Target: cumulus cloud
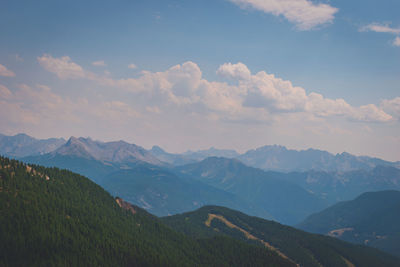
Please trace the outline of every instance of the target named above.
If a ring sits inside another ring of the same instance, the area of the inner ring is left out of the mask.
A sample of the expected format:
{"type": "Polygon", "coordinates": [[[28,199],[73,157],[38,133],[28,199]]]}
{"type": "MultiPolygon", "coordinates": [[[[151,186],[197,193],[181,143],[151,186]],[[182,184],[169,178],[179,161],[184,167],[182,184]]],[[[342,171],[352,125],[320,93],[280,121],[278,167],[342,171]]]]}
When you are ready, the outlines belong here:
{"type": "Polygon", "coordinates": [[[64,56],[60,58],[55,58],[45,53],[42,57],[38,57],[37,59],[40,65],[48,71],[53,73],[57,75],[61,79],[76,79],[85,77],[85,73],[82,67],[75,63],[71,61],[71,58],[67,56],[64,56]]]}
{"type": "MultiPolygon", "coordinates": [[[[265,121],[271,120],[272,115],[286,113],[302,113],[322,118],[335,117],[343,117],[350,121],[371,122],[387,122],[393,119],[392,113],[388,113],[374,104],[368,104],[357,107],[352,106],[343,99],[329,99],[320,94],[313,92],[307,93],[305,89],[294,85],[289,81],[277,77],[264,71],[252,74],[246,65],[242,63],[225,63],[218,68],[217,74],[230,80],[231,84],[224,82],[213,82],[202,78],[202,71],[196,63],[189,61],[182,64],[173,66],[162,72],[143,71],[138,78],[113,79],[108,76],[98,76],[86,71],[79,65],[71,61],[68,57],[54,58],[47,56],[45,61],[51,61],[56,67],[49,68],[44,64],[44,68],[57,74],[61,79],[81,77],[95,82],[99,85],[112,88],[119,88],[135,95],[138,100],[152,106],[152,110],[179,108],[187,112],[194,112],[206,114],[212,114],[213,117],[228,120],[253,120],[258,117],[265,121]]],[[[112,107],[119,107],[116,101],[112,107]]],[[[123,105],[119,105],[120,110],[123,105]]],[[[390,104],[386,103],[386,107],[390,104]]]]}
{"type": "Polygon", "coordinates": [[[4,65],[0,64],[0,76],[9,77],[14,77],[16,76],[14,72],[12,71],[7,69],[4,65]]]}
{"type": "Polygon", "coordinates": [[[292,23],[296,25],[299,30],[309,30],[323,24],[330,23],[334,20],[334,16],[338,11],[338,9],[327,4],[320,3],[316,4],[308,0],[228,0],[231,2],[243,8],[253,8],[261,11],[265,13],[272,14],[276,16],[282,16],[292,23]]]}
{"type": "Polygon", "coordinates": [[[248,79],[251,75],[250,71],[247,66],[240,62],[236,64],[228,63],[227,63],[220,66],[217,71],[217,74],[233,79],[237,78],[240,79],[248,79]]]}
{"type": "Polygon", "coordinates": [[[138,67],[134,64],[132,63],[128,65],[128,68],[132,69],[136,69],[138,67]]]}
{"type": "Polygon", "coordinates": [[[104,61],[102,60],[93,62],[92,63],[93,66],[105,67],[106,65],[104,61]]]}
{"type": "Polygon", "coordinates": [[[396,98],[389,100],[383,100],[381,104],[382,108],[388,113],[391,114],[398,119],[400,119],[400,97],[396,97],[396,98]]]}
{"type": "Polygon", "coordinates": [[[342,116],[354,121],[375,122],[384,122],[392,120],[392,116],[384,112],[383,110],[372,104],[359,107],[354,107],[349,104],[343,99],[328,99],[319,94],[311,92],[308,95],[305,89],[293,85],[290,81],[286,81],[264,71],[251,75],[245,65],[241,63],[234,64],[226,63],[219,68],[217,72],[222,75],[237,79],[238,85],[242,94],[243,106],[266,109],[269,112],[275,113],[284,112],[306,112],[321,117],[342,116]]]}

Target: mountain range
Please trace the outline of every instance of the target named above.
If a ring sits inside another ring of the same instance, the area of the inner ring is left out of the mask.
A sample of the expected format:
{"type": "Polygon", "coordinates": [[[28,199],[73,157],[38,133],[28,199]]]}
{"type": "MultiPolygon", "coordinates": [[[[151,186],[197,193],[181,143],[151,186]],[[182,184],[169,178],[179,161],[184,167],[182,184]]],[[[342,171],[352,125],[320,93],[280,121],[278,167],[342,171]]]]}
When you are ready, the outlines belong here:
{"type": "Polygon", "coordinates": [[[316,150],[317,149],[297,150],[287,149],[285,146],[273,145],[271,146],[264,146],[247,152],[237,157],[241,161],[246,165],[266,170],[272,170],[282,172],[290,172],[297,171],[302,172],[310,170],[332,172],[343,172],[362,169],[365,170],[370,170],[377,166],[389,166],[400,167],[400,162],[389,162],[381,159],[364,156],[355,156],[345,152],[335,155],[326,151],[316,150]]]}
{"type": "MultiPolygon", "coordinates": [[[[190,211],[205,205],[219,205],[242,211],[251,215],[274,220],[291,225],[298,224],[308,216],[340,201],[352,199],[364,192],[382,190],[400,190],[400,170],[387,164],[375,166],[371,165],[365,169],[349,171],[331,172],[312,170],[289,173],[263,170],[245,165],[237,158],[208,157],[199,162],[200,156],[205,157],[213,153],[228,156],[238,156],[233,151],[213,149],[197,153],[191,158],[184,155],[170,154],[155,146],[149,151],[139,146],[122,141],[112,142],[95,141],[89,138],[71,138],[51,152],[41,154],[37,150],[33,155],[19,158],[25,162],[68,169],[88,177],[116,196],[120,196],[158,216],[170,215],[190,211]],[[180,161],[178,166],[173,165],[180,161]]],[[[9,147],[18,147],[18,141],[22,136],[9,137],[15,141],[0,147],[0,151],[18,151],[9,147]]],[[[274,150],[295,154],[302,151],[295,152],[276,145],[274,150]]],[[[30,140],[47,144],[46,140],[30,140]]],[[[316,151],[329,157],[328,152],[316,151]]]]}
{"type": "Polygon", "coordinates": [[[180,174],[194,179],[236,195],[247,201],[258,211],[262,214],[262,211],[270,213],[275,220],[290,225],[300,221],[308,215],[327,207],[329,203],[322,198],[314,194],[309,192],[298,185],[282,178],[276,173],[266,172],[262,170],[246,166],[238,160],[214,157],[210,157],[200,162],[186,165],[175,168],[180,174]]]}
{"type": "Polygon", "coordinates": [[[165,164],[159,161],[143,148],[121,142],[102,143],[86,138],[76,138],[72,137],[63,145],[54,151],[47,154],[21,158],[23,161],[50,167],[54,166],[70,170],[86,176],[116,196],[119,196],[137,205],[158,216],[163,216],[193,210],[207,204],[223,205],[267,218],[273,218],[270,214],[264,210],[260,211],[253,207],[244,200],[233,194],[197,181],[180,177],[171,170],[164,167],[165,164]]]}
{"type": "Polygon", "coordinates": [[[7,136],[0,133],[0,154],[4,155],[9,157],[18,158],[35,155],[45,154],[51,152],[55,150],[61,146],[67,141],[62,138],[58,138],[42,139],[43,140],[36,139],[25,134],[19,134],[12,136],[7,136]]]}
{"type": "Polygon", "coordinates": [[[272,176],[262,170],[247,166],[235,159],[231,159],[212,157],[196,163],[175,167],[168,165],[156,160],[148,151],[136,146],[127,146],[122,142],[122,148],[111,150],[121,142],[111,143],[101,143],[85,138],[72,138],[56,150],[47,154],[22,158],[25,162],[68,169],[89,177],[114,195],[119,196],[141,207],[158,216],[170,215],[193,210],[204,205],[218,205],[225,206],[267,219],[273,219],[291,225],[301,222],[308,215],[327,207],[330,203],[292,182],[272,176]],[[117,156],[121,150],[126,157],[117,156]],[[136,153],[140,155],[140,159],[135,158],[136,153]]]}
{"type": "MultiPolygon", "coordinates": [[[[400,168],[400,162],[391,162],[376,158],[364,156],[355,156],[345,152],[336,155],[325,151],[313,149],[299,150],[287,149],[286,147],[277,145],[269,145],[247,151],[246,153],[240,154],[234,150],[219,149],[213,148],[196,151],[188,151],[180,154],[168,153],[158,146],[153,146],[149,151],[139,146],[122,141],[112,142],[106,142],[94,141],[89,138],[74,138],[70,138],[84,141],[91,155],[100,160],[113,161],[123,161],[129,158],[140,160],[157,165],[161,163],[177,166],[201,161],[208,157],[217,157],[234,158],[251,167],[281,172],[303,172],[312,170],[330,172],[345,172],[355,170],[370,170],[378,166],[389,166],[400,168]]],[[[57,149],[67,142],[63,139],[53,139],[39,140],[23,134],[12,136],[0,135],[0,154],[11,157],[18,158],[43,154],[51,152],[57,149]]]]}
{"type": "Polygon", "coordinates": [[[130,204],[120,198],[115,198],[87,178],[69,171],[35,165],[29,165],[0,156],[0,266],[7,266],[322,266],[399,266],[400,259],[375,249],[351,244],[325,236],[311,234],[277,223],[249,216],[239,212],[221,207],[207,206],[193,212],[159,219],[136,206],[130,204]]]}
{"type": "Polygon", "coordinates": [[[318,171],[294,172],[283,175],[279,173],[277,175],[283,179],[290,181],[319,196],[331,203],[335,203],[339,201],[350,200],[365,192],[388,190],[400,190],[400,169],[394,167],[381,165],[369,170],[363,170],[365,169],[342,172],[326,172],[318,171]]]}

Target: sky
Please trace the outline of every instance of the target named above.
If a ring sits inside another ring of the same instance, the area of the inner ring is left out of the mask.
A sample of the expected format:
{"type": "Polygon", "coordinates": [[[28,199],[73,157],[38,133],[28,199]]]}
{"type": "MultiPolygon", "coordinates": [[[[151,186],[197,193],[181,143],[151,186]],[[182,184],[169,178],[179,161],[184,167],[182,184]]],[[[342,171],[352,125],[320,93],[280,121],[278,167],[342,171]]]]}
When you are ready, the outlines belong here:
{"type": "Polygon", "coordinates": [[[2,0],[0,13],[0,133],[10,135],[25,133],[38,138],[81,136],[105,141],[123,140],[149,148],[156,144],[171,152],[180,152],[214,147],[244,151],[266,145],[279,144],[294,149],[316,148],[336,153],[347,152],[357,155],[368,155],[394,161],[400,161],[400,0],[367,0],[363,1],[327,0],[174,0],[114,0],[78,1],[44,0],[40,1],[2,0]]]}

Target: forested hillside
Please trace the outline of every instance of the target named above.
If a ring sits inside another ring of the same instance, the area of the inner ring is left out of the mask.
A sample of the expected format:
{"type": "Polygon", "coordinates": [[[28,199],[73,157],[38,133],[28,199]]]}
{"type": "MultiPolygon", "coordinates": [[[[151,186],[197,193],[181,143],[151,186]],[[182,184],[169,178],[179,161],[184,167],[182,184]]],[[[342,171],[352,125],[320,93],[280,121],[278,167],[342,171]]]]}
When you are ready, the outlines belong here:
{"type": "Polygon", "coordinates": [[[122,209],[111,195],[85,177],[63,170],[26,165],[20,162],[0,157],[0,266],[165,266],[191,266],[195,265],[212,266],[252,265],[257,266],[294,266],[291,262],[264,248],[253,246],[228,238],[217,238],[194,240],[176,232],[161,223],[157,218],[138,208],[134,214],[129,210],[122,209]]]}
{"type": "Polygon", "coordinates": [[[365,193],[353,200],[338,203],[320,212],[310,216],[297,227],[310,232],[330,235],[346,241],[372,246],[400,257],[400,191],[390,190],[374,192],[365,193]]]}
{"type": "Polygon", "coordinates": [[[195,211],[173,216],[162,218],[164,222],[179,231],[193,237],[200,238],[209,238],[217,236],[228,236],[254,244],[271,248],[281,255],[302,266],[369,266],[373,267],[380,266],[400,266],[400,259],[396,258],[378,250],[364,246],[355,245],[341,241],[331,237],[307,233],[278,223],[247,215],[237,211],[222,207],[212,206],[205,206],[195,211]]]}

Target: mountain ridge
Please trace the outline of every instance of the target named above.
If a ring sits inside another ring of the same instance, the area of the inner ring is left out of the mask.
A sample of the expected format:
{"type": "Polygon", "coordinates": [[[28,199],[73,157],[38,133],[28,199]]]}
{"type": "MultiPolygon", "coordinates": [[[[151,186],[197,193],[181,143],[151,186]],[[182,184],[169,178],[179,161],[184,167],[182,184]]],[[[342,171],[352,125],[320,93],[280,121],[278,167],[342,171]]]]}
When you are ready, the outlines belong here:
{"type": "MultiPolygon", "coordinates": [[[[281,145],[267,145],[252,149],[240,154],[234,150],[210,148],[196,151],[187,151],[183,153],[170,153],[157,146],[153,146],[151,149],[147,150],[137,145],[128,143],[122,140],[109,142],[95,141],[90,138],[78,137],[80,138],[70,137],[80,140],[85,143],[94,156],[101,160],[116,162],[127,161],[131,162],[136,159],[157,165],[168,164],[177,166],[197,162],[214,156],[238,159],[248,166],[268,170],[283,172],[306,171],[310,170],[343,172],[362,169],[366,170],[370,170],[379,165],[396,167],[400,169],[400,161],[394,162],[388,161],[374,157],[364,156],[356,156],[346,152],[334,154],[327,151],[311,148],[304,150],[289,149],[281,145]]],[[[21,134],[13,136],[8,136],[0,134],[0,154],[19,158],[38,155],[53,152],[61,146],[66,144],[69,140],[59,139],[53,139],[39,140],[25,134],[21,134]],[[21,151],[21,147],[29,147],[22,140],[34,139],[37,145],[32,148],[21,151]],[[46,147],[45,142],[51,142],[55,143],[46,147]],[[38,147],[45,145],[45,149],[38,147]]]]}
{"type": "Polygon", "coordinates": [[[196,240],[175,231],[163,224],[160,220],[141,209],[114,198],[103,189],[85,177],[65,170],[26,164],[0,156],[0,266],[7,266],[206,266],[242,266],[246,264],[257,266],[265,266],[270,264],[276,266],[295,266],[270,250],[225,237],[196,240]]]}
{"type": "Polygon", "coordinates": [[[359,244],[364,244],[381,249],[396,256],[400,257],[400,191],[392,190],[386,190],[375,192],[367,192],[360,195],[353,200],[340,202],[308,217],[296,227],[310,232],[328,235],[347,241],[359,244]]]}
{"type": "Polygon", "coordinates": [[[264,210],[271,214],[277,220],[286,224],[295,224],[299,222],[309,214],[320,210],[329,205],[325,200],[307,191],[295,183],[282,179],[260,169],[247,166],[237,159],[230,159],[218,157],[210,157],[200,162],[177,167],[175,169],[177,172],[215,187],[234,194],[251,203],[261,211],[264,210]]]}
{"type": "MultiPolygon", "coordinates": [[[[215,236],[228,236],[252,244],[257,244],[272,249],[282,256],[297,264],[298,266],[383,266],[382,263],[377,262],[373,255],[376,253],[383,253],[378,250],[362,246],[353,245],[330,237],[320,235],[310,234],[297,229],[274,222],[247,215],[237,211],[223,207],[215,206],[206,206],[194,211],[162,218],[165,223],[174,229],[195,238],[209,238],[215,236]]],[[[384,259],[396,259],[396,257],[387,255],[384,259]]]]}
{"type": "Polygon", "coordinates": [[[11,157],[17,158],[34,155],[39,155],[48,153],[55,150],[62,145],[65,144],[66,140],[61,138],[37,139],[23,133],[20,133],[13,136],[9,136],[0,134],[0,154],[11,157]]]}
{"type": "Polygon", "coordinates": [[[77,137],[71,137],[64,145],[50,153],[54,154],[69,155],[77,152],[83,157],[93,158],[100,161],[118,163],[132,163],[140,161],[156,165],[162,165],[162,162],[157,159],[153,155],[143,148],[134,144],[130,144],[124,141],[103,142],[99,141],[95,141],[90,138],[77,137]]]}
{"type": "Polygon", "coordinates": [[[255,149],[249,150],[237,158],[247,165],[265,170],[269,170],[285,172],[302,171],[312,170],[321,171],[334,171],[341,172],[362,169],[371,169],[379,165],[385,165],[389,166],[400,167],[400,162],[390,162],[377,158],[366,156],[356,156],[346,152],[334,154],[326,151],[310,148],[306,150],[300,150],[288,149],[284,146],[276,145],[267,145],[255,149]]]}

